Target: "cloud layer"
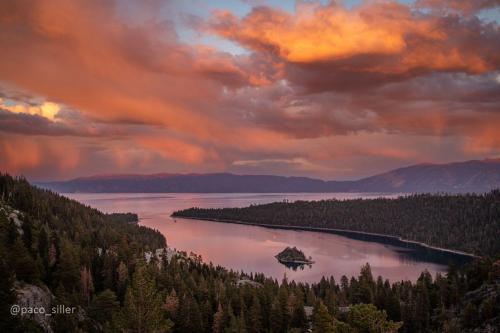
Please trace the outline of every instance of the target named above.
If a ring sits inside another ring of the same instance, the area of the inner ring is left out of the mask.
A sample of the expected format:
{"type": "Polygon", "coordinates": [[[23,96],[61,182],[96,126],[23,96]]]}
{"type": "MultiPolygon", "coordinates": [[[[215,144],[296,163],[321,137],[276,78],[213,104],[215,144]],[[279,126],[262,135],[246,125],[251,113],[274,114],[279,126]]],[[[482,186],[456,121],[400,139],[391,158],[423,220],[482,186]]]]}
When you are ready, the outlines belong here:
{"type": "Polygon", "coordinates": [[[140,171],[204,172],[219,171],[295,174],[335,178],[354,178],[399,165],[425,161],[441,162],[498,155],[500,149],[500,57],[500,29],[497,23],[481,20],[476,14],[499,5],[495,0],[472,1],[419,0],[409,5],[391,1],[368,1],[351,9],[335,3],[298,2],[294,12],[260,5],[242,17],[222,7],[214,10],[209,18],[190,15],[189,26],[198,35],[228,40],[246,49],[246,53],[230,54],[211,46],[190,43],[180,38],[178,33],[185,29],[170,13],[176,1],[167,3],[167,11],[158,2],[61,0],[36,2],[21,0],[0,2],[0,44],[9,45],[0,52],[0,153],[0,169],[37,178],[69,177],[81,174],[140,171]],[[15,147],[23,147],[22,155],[15,147]]]}

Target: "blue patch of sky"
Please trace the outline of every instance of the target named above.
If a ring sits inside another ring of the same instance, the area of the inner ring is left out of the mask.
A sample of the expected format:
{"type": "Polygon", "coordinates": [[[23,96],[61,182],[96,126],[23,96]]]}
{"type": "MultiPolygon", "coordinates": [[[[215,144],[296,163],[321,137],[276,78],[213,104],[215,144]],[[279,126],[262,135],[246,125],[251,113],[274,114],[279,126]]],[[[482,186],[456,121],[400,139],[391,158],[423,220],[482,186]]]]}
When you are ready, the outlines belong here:
{"type": "MultiPolygon", "coordinates": [[[[201,44],[216,48],[221,51],[237,55],[240,54],[246,54],[249,52],[239,45],[226,39],[211,35],[200,33],[185,23],[183,19],[186,14],[195,15],[203,19],[207,18],[216,10],[226,10],[237,16],[242,17],[248,14],[254,6],[264,5],[294,13],[297,0],[213,0],[209,1],[201,0],[186,0],[184,1],[174,1],[172,6],[169,7],[169,15],[174,22],[177,28],[177,33],[181,41],[190,44],[201,44]],[[175,13],[173,16],[172,11],[175,13]]],[[[482,19],[495,22],[500,22],[500,9],[483,11],[477,15],[482,19]]],[[[348,8],[351,9],[363,3],[365,0],[344,0],[340,2],[348,8]]],[[[398,0],[398,2],[405,4],[412,4],[415,0],[398,0]]],[[[327,4],[331,0],[317,0],[323,4],[327,4]]]]}
{"type": "Polygon", "coordinates": [[[498,24],[500,24],[500,8],[496,8],[494,9],[486,10],[479,13],[478,16],[480,18],[483,20],[490,22],[495,22],[498,24]]]}
{"type": "MultiPolygon", "coordinates": [[[[216,49],[233,54],[248,54],[247,50],[235,43],[219,37],[205,34],[201,34],[188,26],[182,21],[182,16],[187,13],[198,16],[205,19],[209,17],[214,10],[226,10],[240,17],[247,15],[255,6],[263,5],[281,9],[294,14],[297,1],[293,0],[213,0],[209,1],[197,0],[187,0],[183,1],[175,2],[175,11],[178,13],[174,19],[177,27],[177,32],[181,41],[191,44],[201,44],[216,48],[216,49]]],[[[340,3],[350,9],[363,3],[363,0],[344,0],[340,3]]],[[[317,0],[323,4],[328,4],[332,0],[317,0]]],[[[402,3],[410,3],[414,0],[398,0],[402,3]]]]}
{"type": "Polygon", "coordinates": [[[14,105],[19,104],[14,101],[15,100],[8,99],[4,100],[3,99],[3,104],[6,106],[16,106],[14,105]]]}
{"type": "MultiPolygon", "coordinates": [[[[214,10],[226,10],[237,16],[242,17],[250,13],[253,7],[261,5],[281,9],[291,13],[295,12],[296,0],[234,0],[230,1],[218,0],[207,1],[199,0],[186,0],[175,5],[175,10],[177,14],[174,20],[176,24],[178,36],[181,41],[191,44],[201,44],[216,48],[221,51],[230,53],[235,55],[248,54],[248,50],[233,42],[216,36],[205,34],[201,34],[184,23],[182,18],[186,13],[198,16],[204,19],[208,18],[214,10]]],[[[321,3],[326,4],[330,0],[320,0],[321,3]]]]}
{"type": "Polygon", "coordinates": [[[198,0],[187,0],[173,3],[169,9],[169,15],[176,25],[177,33],[180,40],[185,43],[192,44],[200,44],[215,48],[221,51],[233,54],[244,54],[248,51],[235,43],[225,39],[213,35],[205,34],[195,30],[188,24],[186,24],[186,15],[193,15],[206,20],[214,10],[226,10],[240,17],[245,15],[251,10],[252,6],[248,2],[237,0],[232,1],[214,0],[210,1],[198,0]]]}

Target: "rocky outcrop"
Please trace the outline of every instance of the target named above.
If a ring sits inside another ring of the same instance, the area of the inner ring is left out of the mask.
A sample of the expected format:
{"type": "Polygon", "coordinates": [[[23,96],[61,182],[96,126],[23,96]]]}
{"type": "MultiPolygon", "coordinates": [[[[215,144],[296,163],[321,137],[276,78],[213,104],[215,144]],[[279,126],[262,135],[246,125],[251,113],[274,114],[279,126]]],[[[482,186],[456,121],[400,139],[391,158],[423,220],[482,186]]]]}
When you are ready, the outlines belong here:
{"type": "Polygon", "coordinates": [[[27,309],[22,313],[18,314],[20,315],[33,320],[41,326],[45,332],[53,332],[51,325],[51,313],[50,311],[52,302],[54,297],[50,291],[46,286],[42,286],[42,287],[30,284],[22,284],[16,281],[15,288],[17,295],[17,300],[16,304],[22,309],[27,309]]]}
{"type": "Polygon", "coordinates": [[[163,256],[166,256],[166,260],[169,261],[173,256],[178,254],[179,253],[175,250],[167,247],[168,248],[159,248],[154,251],[148,251],[144,252],[144,256],[146,263],[149,263],[153,258],[161,262],[163,256]]]}
{"type": "Polygon", "coordinates": [[[22,217],[23,219],[23,215],[20,211],[12,209],[11,207],[3,203],[0,203],[0,213],[4,214],[8,220],[16,226],[17,230],[20,235],[23,235],[24,232],[22,228],[23,224],[22,217]]]}
{"type": "Polygon", "coordinates": [[[246,285],[257,288],[259,288],[263,286],[261,283],[248,279],[242,278],[237,281],[237,286],[240,287],[246,285]]]}
{"type": "MultiPolygon", "coordinates": [[[[461,313],[460,316],[462,320],[462,326],[467,326],[468,318],[472,314],[467,315],[467,311],[473,309],[472,316],[474,318],[478,318],[474,328],[466,327],[462,327],[462,332],[473,333],[500,333],[500,278],[495,278],[490,283],[486,283],[476,290],[469,292],[465,295],[461,313]]],[[[495,265],[499,263],[498,261],[495,265]]]]}

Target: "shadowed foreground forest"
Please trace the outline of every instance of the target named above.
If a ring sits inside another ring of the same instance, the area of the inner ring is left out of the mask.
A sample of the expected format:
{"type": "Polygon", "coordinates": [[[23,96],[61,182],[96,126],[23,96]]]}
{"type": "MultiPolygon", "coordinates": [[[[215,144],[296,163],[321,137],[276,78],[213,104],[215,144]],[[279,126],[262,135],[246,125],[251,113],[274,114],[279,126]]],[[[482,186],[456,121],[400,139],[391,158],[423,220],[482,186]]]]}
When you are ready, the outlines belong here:
{"type": "MultiPolygon", "coordinates": [[[[158,231],[136,225],[134,214],[108,215],[51,192],[33,187],[25,180],[0,175],[0,332],[242,332],[360,332],[477,332],[481,329],[497,333],[500,326],[500,263],[492,256],[486,256],[460,268],[450,267],[447,274],[434,276],[424,271],[417,281],[389,281],[373,276],[369,265],[362,266],[358,277],[342,277],[339,282],[328,276],[313,284],[278,281],[259,274],[245,274],[203,262],[201,256],[168,250],[165,238],[158,231]],[[9,312],[13,304],[28,305],[49,307],[63,305],[77,309],[71,314],[56,314],[51,316],[13,315],[9,312]]],[[[489,226],[498,221],[498,192],[493,192],[483,197],[473,196],[460,197],[420,196],[399,199],[389,208],[381,209],[386,200],[370,201],[366,208],[364,201],[280,204],[252,207],[241,210],[193,210],[214,213],[213,219],[220,212],[244,212],[237,217],[258,216],[263,219],[276,209],[281,212],[273,223],[294,223],[300,219],[312,221],[318,216],[325,227],[330,213],[344,223],[348,222],[347,212],[341,213],[348,204],[360,209],[351,221],[357,221],[357,216],[366,216],[364,222],[369,221],[368,212],[373,209],[373,221],[383,215],[402,216],[412,213],[414,218],[428,216],[414,207],[425,206],[427,214],[436,211],[438,206],[461,221],[471,218],[478,224],[468,223],[464,228],[474,235],[467,244],[466,250],[474,250],[473,241],[480,249],[480,227],[493,234],[483,234],[487,241],[496,231],[489,226]],[[460,206],[470,201],[476,209],[469,212],[460,206]],[[481,222],[485,216],[490,216],[489,222],[481,222]],[[262,214],[249,215],[261,209],[262,214]],[[314,205],[321,209],[315,213],[314,205]],[[398,213],[403,206],[409,207],[398,213]]],[[[403,228],[419,239],[428,234],[422,224],[417,228],[403,228]]],[[[441,221],[437,215],[432,224],[436,231],[448,228],[452,220],[441,221]]],[[[495,248],[491,243],[475,253],[492,254],[495,248]]],[[[448,234],[450,239],[463,231],[448,234]]]]}

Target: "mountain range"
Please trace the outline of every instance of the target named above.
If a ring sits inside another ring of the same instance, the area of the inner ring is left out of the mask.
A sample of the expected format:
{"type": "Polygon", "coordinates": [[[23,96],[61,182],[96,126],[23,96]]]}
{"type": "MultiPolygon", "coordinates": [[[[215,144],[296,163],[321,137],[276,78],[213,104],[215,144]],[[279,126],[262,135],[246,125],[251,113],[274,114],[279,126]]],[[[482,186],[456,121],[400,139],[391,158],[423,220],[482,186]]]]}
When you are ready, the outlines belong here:
{"type": "Polygon", "coordinates": [[[500,159],[487,159],[443,164],[419,164],[398,169],[353,181],[326,181],[318,179],[303,177],[290,177],[270,175],[239,175],[228,173],[187,174],[169,174],[165,173],[146,175],[135,174],[115,175],[102,175],[77,178],[65,181],[39,182],[35,185],[63,193],[83,192],[94,193],[108,192],[143,193],[177,192],[182,193],[253,193],[292,192],[373,192],[396,193],[428,193],[445,192],[449,193],[484,192],[500,187],[500,159]]]}

